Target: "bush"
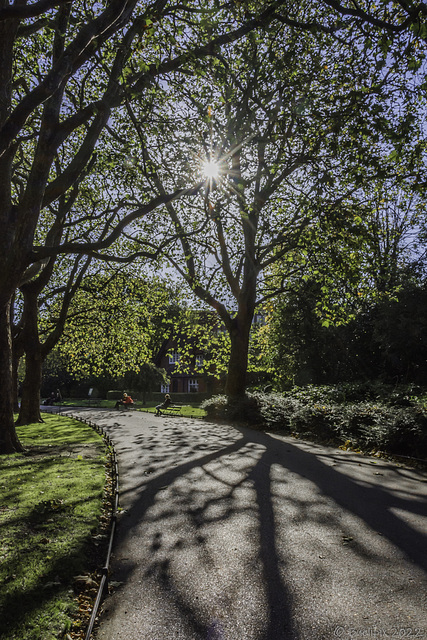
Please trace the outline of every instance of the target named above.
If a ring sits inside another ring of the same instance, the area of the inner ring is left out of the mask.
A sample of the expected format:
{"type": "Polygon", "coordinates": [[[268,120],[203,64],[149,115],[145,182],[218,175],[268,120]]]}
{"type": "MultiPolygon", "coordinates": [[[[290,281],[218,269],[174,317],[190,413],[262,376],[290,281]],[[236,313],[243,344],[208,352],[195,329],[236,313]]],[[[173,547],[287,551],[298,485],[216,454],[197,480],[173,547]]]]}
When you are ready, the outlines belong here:
{"type": "Polygon", "coordinates": [[[387,436],[387,450],[391,453],[406,455],[411,455],[420,458],[427,458],[427,410],[423,407],[420,406],[407,409],[400,409],[395,412],[393,422],[390,426],[387,436]]]}
{"type": "Polygon", "coordinates": [[[201,404],[201,408],[207,412],[207,417],[211,419],[227,419],[231,421],[242,422],[248,422],[251,424],[256,424],[262,421],[259,411],[259,407],[256,398],[251,393],[242,397],[230,400],[224,395],[218,395],[206,400],[201,404]]]}
{"type": "Polygon", "coordinates": [[[322,404],[335,403],[340,404],[366,402],[375,402],[388,405],[397,406],[411,406],[417,403],[418,397],[422,395],[422,389],[418,386],[410,384],[404,385],[389,385],[379,381],[369,381],[358,383],[347,383],[332,385],[307,385],[303,387],[294,387],[292,390],[285,392],[288,397],[293,397],[302,401],[322,404]]]}
{"type": "Polygon", "coordinates": [[[300,403],[293,398],[289,398],[282,394],[274,393],[271,394],[259,393],[246,394],[243,398],[228,400],[227,396],[221,395],[215,396],[203,402],[201,406],[207,413],[207,417],[211,419],[227,419],[233,421],[244,422],[251,425],[265,425],[272,429],[277,428],[289,430],[291,417],[296,410],[300,407],[300,403]]]}
{"type": "MultiPolygon", "coordinates": [[[[405,455],[421,458],[427,457],[427,408],[411,399],[412,406],[403,407],[395,402],[395,398],[388,396],[388,402],[360,402],[344,403],[339,395],[344,392],[342,387],[308,387],[281,394],[277,393],[254,393],[230,402],[225,395],[215,396],[202,403],[201,407],[206,410],[208,419],[225,419],[271,430],[280,429],[308,439],[319,440],[366,451],[382,451],[387,453],[405,455]],[[329,399],[339,397],[341,402],[333,402],[329,399]],[[320,403],[317,398],[330,401],[320,403]]],[[[364,388],[364,393],[374,393],[374,387],[364,388]]],[[[357,393],[361,392],[359,384],[357,393]]]]}
{"type": "Polygon", "coordinates": [[[303,406],[293,414],[290,421],[290,426],[291,430],[295,435],[302,436],[329,441],[336,441],[339,430],[339,420],[336,408],[331,405],[315,405],[303,406]]]}
{"type": "Polygon", "coordinates": [[[379,449],[384,446],[386,439],[387,427],[390,423],[390,411],[384,406],[375,405],[365,402],[361,402],[342,406],[340,412],[340,421],[338,432],[341,441],[350,443],[355,447],[365,450],[379,449]]]}
{"type": "Polygon", "coordinates": [[[283,429],[290,432],[291,426],[291,421],[292,417],[302,406],[301,402],[297,399],[281,394],[276,393],[268,394],[263,393],[254,394],[257,400],[259,408],[258,410],[263,422],[267,425],[269,429],[283,429]]]}
{"type": "Polygon", "coordinates": [[[123,391],[119,390],[109,390],[107,393],[107,400],[119,400],[121,399],[123,395],[123,391]]]}

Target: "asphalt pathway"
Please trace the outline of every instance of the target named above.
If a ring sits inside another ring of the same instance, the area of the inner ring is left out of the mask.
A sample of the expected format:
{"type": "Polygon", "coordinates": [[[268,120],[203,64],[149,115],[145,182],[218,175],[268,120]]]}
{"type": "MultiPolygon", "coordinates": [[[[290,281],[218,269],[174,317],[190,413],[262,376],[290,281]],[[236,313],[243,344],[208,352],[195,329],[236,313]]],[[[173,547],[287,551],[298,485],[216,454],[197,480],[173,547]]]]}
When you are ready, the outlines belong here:
{"type": "Polygon", "coordinates": [[[105,601],[96,640],[329,640],[333,638],[427,638],[427,475],[386,461],[299,441],[289,437],[172,416],[156,417],[149,413],[88,409],[88,417],[106,429],[115,444],[119,462],[121,512],[112,562],[113,592],[105,601]]]}

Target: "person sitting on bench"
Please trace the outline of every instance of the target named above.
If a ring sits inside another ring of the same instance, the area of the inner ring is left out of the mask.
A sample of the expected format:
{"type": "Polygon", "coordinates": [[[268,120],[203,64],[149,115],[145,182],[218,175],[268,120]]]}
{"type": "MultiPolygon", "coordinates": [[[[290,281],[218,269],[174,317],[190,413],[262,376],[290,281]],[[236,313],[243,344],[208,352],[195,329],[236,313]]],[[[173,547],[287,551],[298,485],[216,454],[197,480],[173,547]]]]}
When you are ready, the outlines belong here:
{"type": "Polygon", "coordinates": [[[53,390],[49,398],[46,399],[43,403],[43,405],[48,405],[53,406],[57,400],[57,397],[54,391],[53,390]]]}
{"type": "Polygon", "coordinates": [[[155,415],[158,416],[162,415],[161,414],[161,409],[166,409],[171,403],[171,399],[169,394],[166,394],[163,403],[156,406],[156,411],[155,415]]]}
{"type": "Polygon", "coordinates": [[[131,396],[126,393],[123,393],[123,397],[122,400],[117,401],[115,405],[116,410],[117,409],[121,406],[131,406],[134,404],[132,399],[131,396]]]}

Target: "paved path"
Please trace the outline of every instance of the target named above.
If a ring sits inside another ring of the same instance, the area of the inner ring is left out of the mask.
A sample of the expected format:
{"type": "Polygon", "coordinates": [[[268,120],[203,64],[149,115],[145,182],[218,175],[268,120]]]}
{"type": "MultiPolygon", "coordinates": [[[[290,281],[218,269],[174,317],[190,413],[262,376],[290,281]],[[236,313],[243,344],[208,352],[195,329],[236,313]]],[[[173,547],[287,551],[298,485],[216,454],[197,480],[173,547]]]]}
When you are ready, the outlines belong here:
{"type": "Polygon", "coordinates": [[[427,475],[375,459],[310,444],[285,437],[171,416],[158,418],[138,412],[117,412],[91,409],[88,415],[110,433],[118,453],[122,508],[114,552],[112,580],[119,584],[106,600],[96,640],[329,640],[333,638],[427,638],[427,475]]]}

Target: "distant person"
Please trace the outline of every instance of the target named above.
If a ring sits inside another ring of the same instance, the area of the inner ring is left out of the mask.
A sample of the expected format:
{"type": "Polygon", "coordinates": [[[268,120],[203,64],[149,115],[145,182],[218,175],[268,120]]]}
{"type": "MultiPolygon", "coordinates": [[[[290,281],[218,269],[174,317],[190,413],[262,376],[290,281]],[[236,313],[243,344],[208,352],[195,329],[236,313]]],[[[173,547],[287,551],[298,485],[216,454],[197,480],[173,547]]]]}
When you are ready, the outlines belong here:
{"type": "Polygon", "coordinates": [[[55,397],[55,401],[58,402],[62,402],[63,398],[62,399],[62,395],[59,389],[57,389],[56,392],[55,397]]]}
{"type": "Polygon", "coordinates": [[[166,409],[171,403],[171,399],[169,394],[166,394],[163,403],[156,406],[156,411],[155,415],[158,416],[162,415],[161,414],[161,409],[166,409]]]}
{"type": "Polygon", "coordinates": [[[43,403],[43,405],[51,406],[55,404],[56,398],[56,393],[53,391],[52,391],[49,397],[43,403]]]}
{"type": "Polygon", "coordinates": [[[130,406],[134,404],[132,399],[131,396],[126,393],[123,393],[123,398],[120,400],[116,402],[115,407],[117,409],[121,406],[130,406]]]}

